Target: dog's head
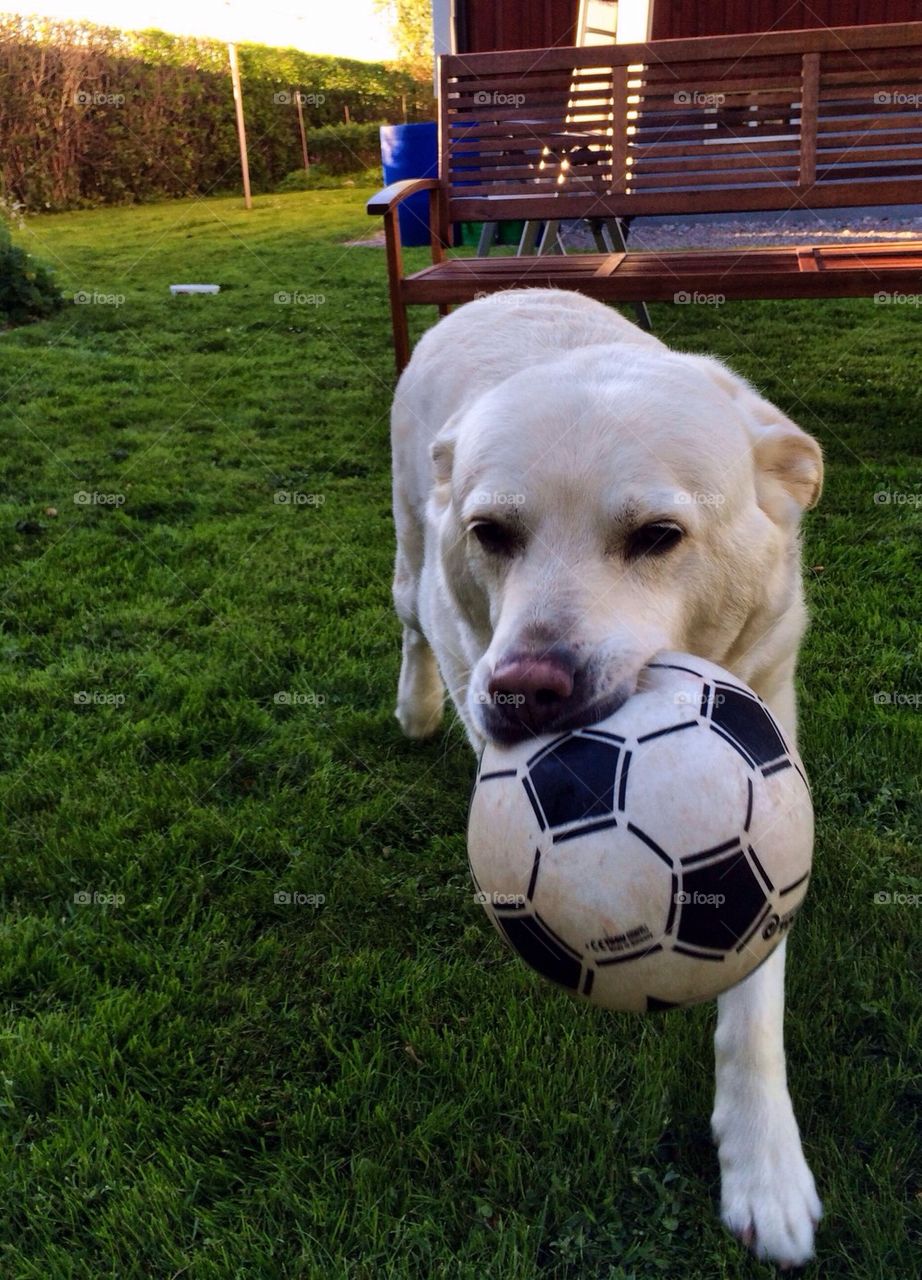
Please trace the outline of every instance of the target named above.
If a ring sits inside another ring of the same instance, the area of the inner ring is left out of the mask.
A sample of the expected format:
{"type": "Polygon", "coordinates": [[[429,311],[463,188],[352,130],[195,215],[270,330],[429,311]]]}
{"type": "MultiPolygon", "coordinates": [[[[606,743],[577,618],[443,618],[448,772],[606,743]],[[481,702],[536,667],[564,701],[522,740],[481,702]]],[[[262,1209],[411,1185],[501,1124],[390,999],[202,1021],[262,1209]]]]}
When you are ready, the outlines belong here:
{"type": "Polygon", "coordinates": [[[470,676],[469,711],[488,739],[505,742],[603,719],[633,693],[641,667],[660,649],[689,650],[722,662],[761,610],[768,621],[800,600],[797,527],[801,513],[818,499],[822,478],[822,453],[811,438],[716,360],[640,348],[598,346],[514,375],[447,422],[432,448],[436,482],[432,500],[439,527],[444,580],[462,614],[486,650],[470,676]]]}

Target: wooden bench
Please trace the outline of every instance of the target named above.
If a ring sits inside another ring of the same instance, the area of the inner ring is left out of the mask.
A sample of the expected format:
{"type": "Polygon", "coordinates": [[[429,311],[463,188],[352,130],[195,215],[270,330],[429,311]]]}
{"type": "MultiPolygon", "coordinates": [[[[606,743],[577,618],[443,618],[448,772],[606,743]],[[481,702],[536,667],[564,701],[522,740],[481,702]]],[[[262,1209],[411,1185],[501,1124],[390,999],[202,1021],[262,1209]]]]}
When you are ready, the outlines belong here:
{"type": "Polygon", "coordinates": [[[583,47],[443,56],[440,61],[439,178],[397,182],[369,200],[368,213],[383,214],[397,369],[409,361],[407,306],[434,303],[441,310],[489,292],[520,287],[572,288],[604,301],[673,300],[680,294],[718,294],[727,299],[868,296],[880,291],[922,293],[922,241],[825,246],[806,236],[801,247],[476,258],[448,256],[452,224],[468,221],[603,219],[629,216],[838,208],[922,202],[922,22],[583,47]],[[432,266],[405,276],[396,215],[400,202],[416,191],[429,191],[432,266]]]}

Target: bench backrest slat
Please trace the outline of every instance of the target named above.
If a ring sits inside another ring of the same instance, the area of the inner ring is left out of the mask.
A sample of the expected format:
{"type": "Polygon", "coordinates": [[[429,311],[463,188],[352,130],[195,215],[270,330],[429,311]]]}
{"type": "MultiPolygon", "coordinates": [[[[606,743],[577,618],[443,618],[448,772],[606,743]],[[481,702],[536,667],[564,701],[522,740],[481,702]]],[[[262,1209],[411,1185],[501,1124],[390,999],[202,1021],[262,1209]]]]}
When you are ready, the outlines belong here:
{"type": "Polygon", "coordinates": [[[450,220],[752,210],[922,202],[922,22],[598,46],[444,56],[440,61],[440,170],[448,186],[447,215],[450,220]]]}

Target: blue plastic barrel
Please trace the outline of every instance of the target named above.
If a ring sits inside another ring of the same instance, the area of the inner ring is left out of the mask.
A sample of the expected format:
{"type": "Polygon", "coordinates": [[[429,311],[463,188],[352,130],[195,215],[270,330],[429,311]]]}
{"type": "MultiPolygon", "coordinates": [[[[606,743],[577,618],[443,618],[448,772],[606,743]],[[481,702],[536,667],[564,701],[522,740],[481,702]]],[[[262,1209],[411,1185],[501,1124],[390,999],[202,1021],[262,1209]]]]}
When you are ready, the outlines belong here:
{"type": "MultiPolygon", "coordinates": [[[[438,153],[437,126],[435,122],[380,126],[380,139],[383,173],[385,186],[405,179],[434,177],[438,176],[438,153]]],[[[402,203],[398,211],[402,246],[408,247],[426,245],[430,242],[428,211],[429,203],[429,192],[420,192],[402,203]]]]}

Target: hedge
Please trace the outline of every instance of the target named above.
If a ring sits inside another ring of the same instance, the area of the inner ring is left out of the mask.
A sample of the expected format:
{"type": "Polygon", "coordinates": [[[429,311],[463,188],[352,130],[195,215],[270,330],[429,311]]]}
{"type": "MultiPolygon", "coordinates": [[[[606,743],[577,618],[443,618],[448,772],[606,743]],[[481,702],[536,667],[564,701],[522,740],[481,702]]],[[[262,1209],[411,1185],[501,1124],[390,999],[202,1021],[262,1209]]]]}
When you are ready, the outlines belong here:
{"type": "Polygon", "coordinates": [[[336,175],[361,172],[381,164],[379,124],[330,125],[311,131],[308,137],[308,150],[311,161],[321,164],[327,173],[336,175]]]}
{"type": "MultiPolygon", "coordinates": [[[[27,209],[57,209],[92,204],[144,200],[233,189],[239,182],[239,160],[226,45],[218,41],[178,37],[155,31],[132,33],[76,22],[63,22],[0,14],[0,181],[4,195],[27,209]]],[[[433,118],[432,87],[388,66],[243,43],[239,49],[253,189],[267,191],[303,163],[294,94],[300,93],[310,153],[331,172],[350,172],[352,150],[356,171],[377,162],[377,143],[372,156],[371,132],[326,131],[348,116],[354,129],[373,121],[433,118]]]]}
{"type": "Polygon", "coordinates": [[[63,297],[49,272],[20,247],[12,244],[6,225],[0,220],[0,328],[10,327],[49,316],[63,305],[63,297]]]}

